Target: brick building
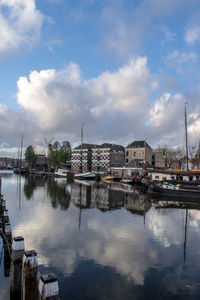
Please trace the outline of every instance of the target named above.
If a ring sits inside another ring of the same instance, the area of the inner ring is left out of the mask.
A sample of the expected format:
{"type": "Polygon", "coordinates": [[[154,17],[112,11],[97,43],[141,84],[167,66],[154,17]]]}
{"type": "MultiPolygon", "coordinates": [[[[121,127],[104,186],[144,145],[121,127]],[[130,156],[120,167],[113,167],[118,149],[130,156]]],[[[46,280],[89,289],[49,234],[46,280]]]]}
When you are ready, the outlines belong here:
{"type": "Polygon", "coordinates": [[[167,166],[167,149],[165,148],[158,148],[154,150],[153,149],[152,158],[152,165],[156,168],[166,168],[167,166]]]}
{"type": "Polygon", "coordinates": [[[91,171],[92,167],[92,149],[97,147],[97,145],[93,144],[86,144],[86,143],[82,145],[82,148],[81,145],[72,150],[71,166],[71,170],[74,172],[80,172],[81,170],[81,160],[82,162],[82,172],[86,172],[91,171]]]}
{"type": "Polygon", "coordinates": [[[72,150],[71,169],[75,172],[80,172],[81,170],[81,159],[82,161],[82,172],[95,171],[101,171],[106,172],[110,171],[111,166],[112,167],[116,167],[123,166],[124,164],[124,147],[120,145],[118,145],[107,143],[105,143],[101,145],[89,144],[83,144],[81,150],[81,145],[72,150]],[[82,154],[82,159],[81,157],[82,154]]]}
{"type": "Polygon", "coordinates": [[[125,162],[126,164],[133,160],[137,159],[146,161],[151,164],[152,162],[152,150],[151,148],[146,141],[134,141],[125,148],[125,162]]]}
{"type": "Polygon", "coordinates": [[[106,172],[111,170],[109,169],[112,167],[119,167],[124,165],[124,147],[120,145],[113,144],[107,143],[105,143],[92,149],[92,170],[97,171],[102,171],[106,172]]]}

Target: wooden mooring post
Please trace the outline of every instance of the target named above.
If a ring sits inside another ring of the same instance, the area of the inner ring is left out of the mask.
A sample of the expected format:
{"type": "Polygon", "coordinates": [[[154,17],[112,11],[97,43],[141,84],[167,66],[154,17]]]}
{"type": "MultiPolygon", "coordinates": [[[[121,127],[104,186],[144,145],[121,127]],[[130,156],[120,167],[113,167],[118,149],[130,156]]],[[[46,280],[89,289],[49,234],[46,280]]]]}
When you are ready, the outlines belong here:
{"type": "Polygon", "coordinates": [[[22,276],[22,264],[24,253],[25,247],[24,242],[24,238],[21,236],[17,236],[19,237],[14,237],[12,243],[12,259],[11,270],[10,289],[10,299],[17,300],[21,300],[21,296],[22,276]]]}
{"type": "Polygon", "coordinates": [[[29,250],[31,251],[26,251],[24,252],[22,270],[22,295],[21,299],[24,300],[34,300],[38,298],[38,263],[37,252],[33,250],[29,250]]]}
{"type": "Polygon", "coordinates": [[[6,204],[4,199],[3,201],[3,197],[4,196],[0,195],[0,235],[1,235],[3,240],[4,258],[4,275],[5,277],[9,277],[10,276],[11,258],[11,241],[12,237],[9,219],[8,215],[8,211],[6,208],[6,204]]]}
{"type": "Polygon", "coordinates": [[[52,273],[48,273],[50,274],[42,274],[40,275],[39,288],[40,300],[58,300],[59,298],[59,293],[57,277],[52,273]]]}
{"type": "Polygon", "coordinates": [[[8,214],[8,210],[6,208],[6,203],[1,194],[1,177],[0,180],[0,236],[1,234],[3,239],[4,257],[4,272],[7,277],[10,275],[10,300],[59,300],[59,291],[57,277],[53,273],[45,274],[40,274],[38,271],[38,262],[37,253],[35,250],[25,251],[24,238],[21,236],[14,237],[12,240],[12,233],[8,214]]]}

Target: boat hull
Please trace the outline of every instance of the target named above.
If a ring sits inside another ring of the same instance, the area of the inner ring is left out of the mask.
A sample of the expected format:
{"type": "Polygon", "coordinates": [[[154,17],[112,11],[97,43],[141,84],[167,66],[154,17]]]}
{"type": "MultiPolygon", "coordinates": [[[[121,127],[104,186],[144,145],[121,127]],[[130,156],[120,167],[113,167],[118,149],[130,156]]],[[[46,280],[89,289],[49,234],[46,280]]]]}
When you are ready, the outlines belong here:
{"type": "Polygon", "coordinates": [[[172,189],[164,188],[157,186],[151,186],[149,190],[148,191],[149,194],[152,195],[156,196],[157,198],[160,197],[167,197],[173,199],[187,199],[187,200],[191,199],[195,199],[199,201],[200,203],[200,190],[181,189],[172,189]]]}
{"type": "Polygon", "coordinates": [[[78,173],[80,174],[76,174],[72,177],[75,179],[82,180],[95,180],[96,175],[93,173],[78,173]]]}

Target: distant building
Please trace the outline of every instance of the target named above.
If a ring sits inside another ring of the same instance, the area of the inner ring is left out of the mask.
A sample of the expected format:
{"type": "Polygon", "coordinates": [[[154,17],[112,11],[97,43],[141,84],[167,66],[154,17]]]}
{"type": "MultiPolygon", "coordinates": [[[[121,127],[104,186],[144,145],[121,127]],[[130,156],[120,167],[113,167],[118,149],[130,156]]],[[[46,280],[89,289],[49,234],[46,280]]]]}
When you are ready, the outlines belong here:
{"type": "Polygon", "coordinates": [[[115,167],[122,167],[124,164],[124,148],[123,146],[109,143],[105,143],[92,149],[92,170],[97,171],[101,171],[106,172],[110,171],[110,168],[115,167]]]}
{"type": "Polygon", "coordinates": [[[148,162],[144,163],[144,160],[139,159],[135,159],[133,160],[132,160],[123,167],[112,167],[111,169],[111,173],[113,176],[117,176],[117,177],[130,179],[134,177],[135,175],[139,175],[140,176],[144,174],[146,169],[152,169],[152,165],[149,163],[148,162]]]}
{"type": "Polygon", "coordinates": [[[15,167],[19,164],[19,160],[15,158],[5,157],[0,157],[0,169],[10,169],[15,167]]]}
{"type": "Polygon", "coordinates": [[[37,168],[47,168],[48,165],[47,158],[45,155],[40,154],[36,154],[36,164],[35,164],[37,168]]]}
{"type": "Polygon", "coordinates": [[[82,162],[82,172],[95,171],[102,171],[106,172],[110,171],[111,166],[112,167],[123,166],[124,164],[124,147],[120,145],[118,145],[107,143],[105,143],[101,145],[89,144],[83,144],[81,150],[81,145],[72,150],[72,152],[71,167],[72,171],[79,172],[81,171],[81,160],[82,162]]]}
{"type": "Polygon", "coordinates": [[[165,148],[158,148],[154,150],[153,149],[152,158],[152,165],[156,168],[166,168],[167,166],[167,149],[165,148]]]}
{"type": "Polygon", "coordinates": [[[81,170],[81,164],[82,166],[82,172],[86,172],[91,171],[92,167],[92,149],[97,147],[97,145],[93,144],[86,144],[86,143],[82,145],[82,148],[81,145],[72,150],[71,165],[71,170],[75,172],[80,172],[81,170]]]}
{"type": "Polygon", "coordinates": [[[148,163],[152,164],[152,150],[151,148],[146,141],[134,141],[125,148],[125,163],[127,164],[136,159],[147,161],[148,163]]]}

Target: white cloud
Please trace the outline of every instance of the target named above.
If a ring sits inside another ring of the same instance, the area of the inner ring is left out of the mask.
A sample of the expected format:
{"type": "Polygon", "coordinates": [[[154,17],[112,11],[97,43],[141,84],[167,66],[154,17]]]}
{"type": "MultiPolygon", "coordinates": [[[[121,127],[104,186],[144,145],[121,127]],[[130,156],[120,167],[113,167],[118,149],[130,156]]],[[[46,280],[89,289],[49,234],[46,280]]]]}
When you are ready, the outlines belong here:
{"type": "MultiPolygon", "coordinates": [[[[154,147],[158,144],[179,145],[183,142],[184,130],[184,104],[186,100],[184,96],[180,94],[161,93],[160,86],[162,78],[149,72],[146,57],[140,57],[112,72],[105,71],[97,77],[85,80],[83,75],[78,65],[71,62],[65,69],[57,71],[52,69],[31,72],[29,78],[20,77],[17,83],[18,89],[17,98],[20,109],[15,113],[4,106],[0,105],[0,123],[2,130],[0,144],[7,142],[10,147],[18,147],[21,135],[25,135],[25,145],[43,146],[44,135],[48,138],[54,136],[55,140],[69,139],[73,144],[80,142],[80,126],[84,121],[84,142],[99,143],[107,141],[126,145],[132,140],[148,138],[148,142],[154,147]],[[154,92],[161,94],[158,98],[154,98],[154,92]]],[[[198,132],[198,124],[200,117],[200,108],[198,97],[198,87],[187,102],[190,108],[188,124],[189,130],[194,137],[198,132]]]]}
{"type": "Polygon", "coordinates": [[[36,9],[35,2],[34,0],[0,0],[0,41],[1,39],[0,48],[0,53],[4,53],[10,51],[17,50],[20,45],[25,44],[29,46],[33,46],[38,39],[39,38],[40,30],[42,24],[43,18],[42,14],[36,9]]]}
{"type": "Polygon", "coordinates": [[[168,54],[168,55],[166,59],[166,63],[171,67],[173,67],[173,68],[178,66],[178,67],[184,64],[191,63],[196,63],[198,60],[198,54],[194,52],[188,52],[190,53],[184,52],[182,52],[178,50],[175,50],[168,54]]]}
{"type": "Polygon", "coordinates": [[[148,72],[146,58],[139,58],[135,60],[131,60],[129,64],[125,65],[114,72],[104,72],[99,77],[88,80],[84,80],[78,66],[71,62],[65,69],[60,71],[53,70],[43,70],[39,72],[35,71],[31,72],[29,79],[22,77],[18,80],[18,91],[17,98],[20,105],[31,117],[43,131],[63,132],[80,136],[80,124],[86,121],[86,127],[91,139],[95,137],[95,141],[109,137],[117,138],[122,130],[125,134],[131,128],[136,127],[136,124],[132,125],[132,120],[143,123],[141,116],[145,117],[148,110],[148,98],[152,90],[154,90],[159,86],[156,77],[148,72]],[[118,122],[118,129],[115,127],[118,122]]]}
{"type": "Polygon", "coordinates": [[[159,127],[160,129],[161,126],[166,127],[166,125],[171,123],[173,120],[173,124],[177,117],[177,113],[180,118],[180,116],[179,112],[178,114],[179,108],[182,104],[183,100],[183,97],[179,94],[173,96],[167,93],[166,93],[154,102],[153,107],[150,111],[150,121],[152,125],[152,126],[159,127]]]}
{"type": "Polygon", "coordinates": [[[198,27],[194,27],[187,30],[185,34],[185,39],[186,43],[191,44],[196,43],[194,42],[200,41],[200,27],[196,26],[198,27]]]}
{"type": "Polygon", "coordinates": [[[101,15],[101,28],[104,27],[103,35],[104,47],[114,55],[118,55],[124,58],[128,58],[134,54],[138,54],[138,50],[144,53],[148,51],[150,44],[156,48],[159,42],[158,37],[162,41],[168,44],[176,39],[177,33],[171,31],[170,25],[166,27],[166,18],[177,18],[176,11],[185,13],[185,8],[190,15],[190,10],[194,9],[196,0],[190,0],[190,7],[188,7],[188,0],[176,0],[172,1],[166,0],[143,0],[138,2],[136,5],[133,0],[133,5],[124,5],[124,1],[120,0],[110,0],[105,2],[104,8],[101,15]]]}
{"type": "Polygon", "coordinates": [[[154,140],[159,136],[159,142],[162,144],[180,145],[183,141],[184,133],[184,106],[185,98],[180,94],[173,95],[166,93],[162,95],[153,103],[152,102],[152,107],[149,112],[149,123],[150,127],[151,135],[154,140]]]}

